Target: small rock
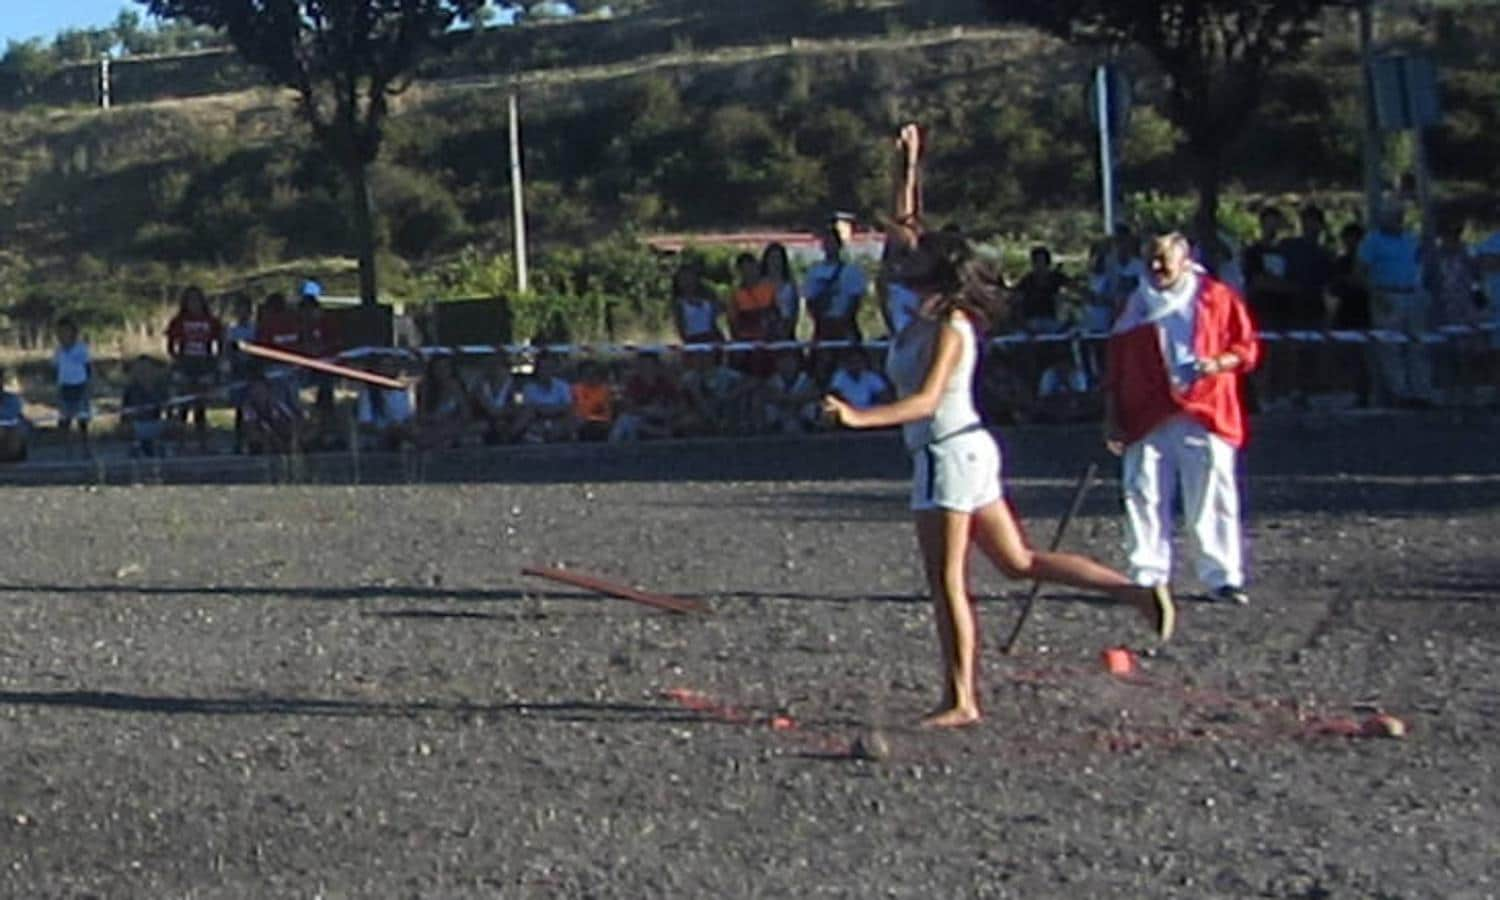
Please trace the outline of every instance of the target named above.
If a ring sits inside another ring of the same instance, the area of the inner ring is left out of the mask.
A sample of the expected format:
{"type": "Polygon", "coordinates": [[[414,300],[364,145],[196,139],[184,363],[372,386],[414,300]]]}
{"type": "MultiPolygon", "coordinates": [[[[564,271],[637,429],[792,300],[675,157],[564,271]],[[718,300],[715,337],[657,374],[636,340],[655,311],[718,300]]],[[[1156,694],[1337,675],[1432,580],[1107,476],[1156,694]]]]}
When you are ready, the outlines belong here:
{"type": "Polygon", "coordinates": [[[870,729],[856,738],[851,747],[851,756],[856,759],[875,762],[882,762],[890,757],[890,746],[886,737],[877,729],[870,729]]]}

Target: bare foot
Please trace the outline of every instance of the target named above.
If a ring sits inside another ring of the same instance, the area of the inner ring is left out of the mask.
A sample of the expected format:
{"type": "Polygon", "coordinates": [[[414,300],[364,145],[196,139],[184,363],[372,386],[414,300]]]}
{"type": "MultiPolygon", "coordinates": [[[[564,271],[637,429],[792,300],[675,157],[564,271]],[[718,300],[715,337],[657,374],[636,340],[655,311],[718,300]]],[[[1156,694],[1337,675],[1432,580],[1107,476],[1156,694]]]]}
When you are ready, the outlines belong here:
{"type": "Polygon", "coordinates": [[[957,728],[974,724],[980,720],[981,714],[977,708],[961,706],[954,706],[924,717],[921,722],[921,727],[930,729],[945,728],[957,728]]]}

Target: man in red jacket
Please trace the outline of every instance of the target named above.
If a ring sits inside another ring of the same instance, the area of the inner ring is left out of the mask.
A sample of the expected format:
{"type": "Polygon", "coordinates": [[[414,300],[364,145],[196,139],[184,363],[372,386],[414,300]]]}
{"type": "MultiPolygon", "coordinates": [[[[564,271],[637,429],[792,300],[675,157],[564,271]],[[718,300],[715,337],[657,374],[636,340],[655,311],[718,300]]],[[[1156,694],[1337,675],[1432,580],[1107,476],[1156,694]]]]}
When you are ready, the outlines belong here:
{"type": "Polygon", "coordinates": [[[1112,451],[1123,457],[1123,485],[1131,534],[1130,562],[1132,578],[1141,584],[1167,583],[1171,574],[1172,507],[1176,490],[1182,489],[1184,511],[1199,550],[1197,574],[1215,600],[1247,604],[1235,467],[1236,455],[1246,440],[1246,424],[1240,398],[1240,381],[1260,360],[1260,344],[1243,299],[1231,288],[1206,273],[1193,262],[1188,241],[1178,233],[1155,237],[1148,244],[1150,278],[1128,298],[1110,337],[1107,390],[1106,441],[1112,451]]]}

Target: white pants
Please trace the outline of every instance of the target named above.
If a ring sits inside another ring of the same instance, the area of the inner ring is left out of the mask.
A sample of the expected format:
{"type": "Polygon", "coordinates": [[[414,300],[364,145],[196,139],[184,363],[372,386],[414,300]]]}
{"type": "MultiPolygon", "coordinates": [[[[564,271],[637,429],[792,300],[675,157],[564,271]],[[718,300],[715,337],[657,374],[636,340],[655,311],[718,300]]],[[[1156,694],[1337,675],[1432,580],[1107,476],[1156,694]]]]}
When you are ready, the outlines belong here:
{"type": "Polygon", "coordinates": [[[1236,450],[1232,445],[1187,416],[1176,416],[1127,448],[1123,461],[1123,490],[1130,528],[1129,560],[1132,580],[1141,585],[1168,584],[1171,572],[1173,500],[1180,486],[1185,516],[1198,547],[1197,574],[1204,586],[1212,590],[1227,586],[1244,587],[1239,502],[1235,469],[1236,450]]]}

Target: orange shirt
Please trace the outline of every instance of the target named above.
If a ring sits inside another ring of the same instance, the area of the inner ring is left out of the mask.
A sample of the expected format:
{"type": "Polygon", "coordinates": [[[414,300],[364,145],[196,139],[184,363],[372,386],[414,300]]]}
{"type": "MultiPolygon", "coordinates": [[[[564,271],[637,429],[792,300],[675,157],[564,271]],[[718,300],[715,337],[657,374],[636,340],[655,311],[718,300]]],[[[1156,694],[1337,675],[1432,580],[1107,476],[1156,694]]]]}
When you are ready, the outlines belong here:
{"type": "Polygon", "coordinates": [[[776,286],[768,281],[762,281],[748,287],[737,288],[732,295],[732,302],[735,313],[750,313],[765,310],[775,305],[776,297],[776,286]]]}
{"type": "Polygon", "coordinates": [[[590,384],[586,382],[579,382],[572,385],[573,411],[582,421],[609,423],[613,418],[613,401],[611,387],[606,383],[590,384]]]}

